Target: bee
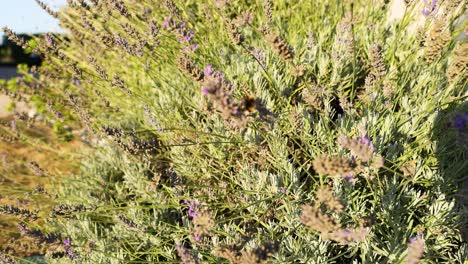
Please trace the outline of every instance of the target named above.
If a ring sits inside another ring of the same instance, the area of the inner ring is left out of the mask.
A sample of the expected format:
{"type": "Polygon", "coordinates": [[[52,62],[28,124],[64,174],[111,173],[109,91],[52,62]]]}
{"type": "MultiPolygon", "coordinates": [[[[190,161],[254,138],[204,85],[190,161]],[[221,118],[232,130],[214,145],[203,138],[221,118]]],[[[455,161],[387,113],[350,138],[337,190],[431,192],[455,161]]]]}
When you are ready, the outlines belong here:
{"type": "Polygon", "coordinates": [[[243,99],[242,104],[244,111],[250,113],[254,112],[256,109],[256,98],[250,95],[243,99]]]}

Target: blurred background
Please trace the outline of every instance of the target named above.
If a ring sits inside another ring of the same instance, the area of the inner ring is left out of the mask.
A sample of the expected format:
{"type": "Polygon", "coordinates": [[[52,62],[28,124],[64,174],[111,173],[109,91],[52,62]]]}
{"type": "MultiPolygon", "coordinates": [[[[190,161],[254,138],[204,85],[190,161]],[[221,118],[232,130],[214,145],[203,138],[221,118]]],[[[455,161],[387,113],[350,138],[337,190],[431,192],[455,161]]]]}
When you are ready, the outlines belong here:
{"type": "MultiPolygon", "coordinates": [[[[10,0],[8,1],[1,1],[0,6],[0,26],[2,27],[7,26],[17,33],[25,33],[27,34],[51,31],[59,31],[60,29],[57,20],[51,17],[41,9],[35,1],[36,0],[10,0]]],[[[42,0],[45,4],[54,9],[58,9],[66,4],[66,0],[42,0]]]]}
{"type": "MultiPolygon", "coordinates": [[[[59,25],[58,20],[50,16],[39,7],[35,0],[10,0],[8,1],[1,1],[0,6],[0,28],[7,27],[22,37],[27,39],[34,34],[41,34],[45,32],[61,32],[59,25]]],[[[25,54],[22,49],[7,39],[2,30],[0,32],[0,79],[8,79],[17,76],[16,68],[18,64],[23,63],[30,65],[36,65],[40,63],[40,57],[36,54],[25,54]]],[[[0,117],[8,116],[7,109],[9,101],[7,96],[0,94],[0,117]]],[[[46,4],[53,9],[58,9],[62,7],[66,4],[66,0],[41,0],[46,4]]]]}
{"type": "MultiPolygon", "coordinates": [[[[69,163],[60,158],[58,153],[62,153],[66,147],[76,149],[80,147],[73,142],[65,144],[57,139],[53,129],[50,125],[38,123],[29,128],[21,128],[25,136],[32,135],[52,144],[56,144],[57,151],[52,152],[40,147],[22,142],[10,143],[0,139],[0,205],[6,204],[31,209],[41,207],[29,198],[30,193],[37,188],[47,187],[50,181],[47,177],[38,177],[30,173],[25,166],[29,161],[40,163],[44,169],[52,171],[58,170],[65,171],[69,170],[69,163]]],[[[34,35],[40,35],[46,32],[62,32],[58,20],[52,17],[42,10],[35,0],[0,0],[0,28],[7,27],[24,39],[30,38],[34,35]]],[[[0,214],[0,253],[12,254],[17,257],[34,257],[27,260],[33,263],[46,263],[36,259],[41,250],[35,242],[23,238],[17,227],[18,219],[0,214]]],[[[0,29],[0,82],[8,84],[18,82],[15,77],[19,76],[17,69],[18,64],[38,65],[42,62],[38,54],[25,54],[21,48],[7,39],[0,29]]],[[[25,114],[31,118],[39,117],[34,108],[22,102],[14,102],[7,96],[0,91],[0,123],[7,126],[0,126],[0,136],[5,135],[10,125],[20,124],[18,117],[25,114]]],[[[40,0],[54,10],[65,6],[67,0],[40,0]]],[[[40,204],[51,204],[45,199],[41,199],[40,204]]]]}
{"type": "MultiPolygon", "coordinates": [[[[58,20],[51,17],[39,7],[35,0],[15,0],[13,1],[3,1],[0,5],[0,27],[7,27],[26,38],[33,34],[39,34],[51,31],[55,32],[60,31],[58,20]]],[[[21,49],[6,39],[2,31],[0,35],[0,79],[8,78],[14,76],[16,72],[15,69],[18,63],[38,64],[38,57],[34,55],[27,55],[23,53],[21,49]]],[[[58,9],[66,4],[66,0],[41,0],[53,9],[58,9]]]]}

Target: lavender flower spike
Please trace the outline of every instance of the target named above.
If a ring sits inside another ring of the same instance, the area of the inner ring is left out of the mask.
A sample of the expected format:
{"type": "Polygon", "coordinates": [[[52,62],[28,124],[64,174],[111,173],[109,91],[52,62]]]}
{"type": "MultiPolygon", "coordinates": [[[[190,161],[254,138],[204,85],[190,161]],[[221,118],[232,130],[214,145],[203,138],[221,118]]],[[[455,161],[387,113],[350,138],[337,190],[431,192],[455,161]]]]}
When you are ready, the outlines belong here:
{"type": "Polygon", "coordinates": [[[204,71],[204,75],[206,76],[210,76],[212,75],[214,71],[211,65],[209,64],[208,64],[205,69],[204,71]]]}
{"type": "Polygon", "coordinates": [[[423,7],[422,14],[426,17],[427,17],[435,11],[438,1],[439,0],[432,0],[430,6],[427,0],[425,0],[424,9],[423,7]]]}
{"type": "Polygon", "coordinates": [[[197,213],[200,207],[200,206],[196,200],[189,200],[185,199],[184,202],[186,204],[189,206],[188,213],[189,216],[193,218],[197,216],[197,213]]]}
{"type": "Polygon", "coordinates": [[[45,38],[47,42],[48,45],[52,47],[55,46],[55,42],[51,34],[50,33],[46,33],[48,34],[45,34],[45,38]]]}
{"type": "Polygon", "coordinates": [[[166,17],[165,17],[162,23],[162,27],[163,29],[167,29],[171,27],[172,21],[172,17],[170,16],[166,17]]]}
{"type": "Polygon", "coordinates": [[[185,247],[178,244],[176,246],[176,250],[178,255],[180,258],[182,263],[185,264],[196,264],[200,263],[199,259],[191,253],[189,249],[185,247]]]}
{"type": "Polygon", "coordinates": [[[203,86],[201,92],[202,90],[202,95],[205,96],[209,94],[210,93],[209,89],[208,89],[204,87],[203,86]]]}

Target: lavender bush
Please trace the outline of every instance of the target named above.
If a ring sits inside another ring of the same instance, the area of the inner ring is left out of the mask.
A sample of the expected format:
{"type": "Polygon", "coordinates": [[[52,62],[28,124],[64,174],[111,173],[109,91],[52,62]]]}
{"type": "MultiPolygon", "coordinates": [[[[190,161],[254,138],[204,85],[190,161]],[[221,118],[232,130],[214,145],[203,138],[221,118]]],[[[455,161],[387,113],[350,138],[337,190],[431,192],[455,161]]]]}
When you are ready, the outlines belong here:
{"type": "Polygon", "coordinates": [[[53,34],[25,43],[6,28],[9,37],[23,47],[42,54],[46,62],[35,71],[40,75],[27,74],[15,93],[33,95],[48,104],[49,118],[63,118],[53,109],[60,108],[73,119],[79,120],[92,139],[78,174],[66,177],[55,189],[58,203],[47,220],[46,228],[56,235],[46,255],[52,263],[174,263],[464,263],[468,254],[466,241],[467,125],[466,119],[467,42],[456,40],[462,30],[455,21],[466,11],[464,1],[434,1],[422,4],[407,0],[403,17],[391,22],[388,18],[389,1],[231,1],[69,0],[66,8],[58,12],[42,7],[59,20],[68,33],[64,35],[53,34]],[[424,12],[423,23],[415,24],[424,12]]]}

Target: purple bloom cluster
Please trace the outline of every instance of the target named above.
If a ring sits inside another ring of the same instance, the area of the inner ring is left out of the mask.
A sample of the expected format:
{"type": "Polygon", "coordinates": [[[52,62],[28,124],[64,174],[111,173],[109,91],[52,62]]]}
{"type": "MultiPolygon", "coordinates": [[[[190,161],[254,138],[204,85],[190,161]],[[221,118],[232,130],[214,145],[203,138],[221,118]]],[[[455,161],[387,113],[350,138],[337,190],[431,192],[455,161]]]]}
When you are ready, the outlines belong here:
{"type": "Polygon", "coordinates": [[[409,245],[412,246],[417,246],[415,245],[422,243],[420,242],[424,241],[424,239],[422,234],[419,233],[414,237],[409,238],[409,245]]]}
{"type": "Polygon", "coordinates": [[[184,31],[183,34],[183,39],[185,42],[189,42],[193,39],[192,38],[194,35],[195,34],[193,30],[186,30],[188,31],[184,31]]]}
{"type": "Polygon", "coordinates": [[[204,71],[204,75],[207,76],[211,76],[213,73],[214,72],[213,67],[209,64],[208,64],[205,69],[204,71]]]}
{"type": "Polygon", "coordinates": [[[177,253],[181,260],[183,264],[189,264],[193,263],[196,264],[200,263],[198,258],[191,253],[189,249],[185,247],[178,244],[177,243],[176,248],[177,253]]]}
{"type": "Polygon", "coordinates": [[[464,113],[466,114],[460,114],[455,116],[453,119],[454,126],[455,126],[457,130],[461,132],[468,127],[468,114],[464,113]]]}
{"type": "Polygon", "coordinates": [[[200,204],[195,200],[191,200],[185,199],[184,202],[189,207],[188,210],[188,215],[193,218],[196,217],[197,213],[200,208],[200,204]]]}
{"type": "Polygon", "coordinates": [[[352,182],[354,179],[353,175],[351,172],[350,174],[344,175],[343,178],[348,182],[352,182]]]}
{"type": "Polygon", "coordinates": [[[168,17],[165,17],[162,23],[162,27],[163,29],[167,29],[173,26],[174,23],[171,16],[166,16],[168,17]]]}
{"type": "Polygon", "coordinates": [[[186,22],[183,21],[178,23],[174,20],[172,16],[166,16],[162,23],[162,28],[165,29],[170,30],[174,30],[178,35],[178,42],[185,45],[182,48],[183,51],[189,52],[193,52],[197,50],[199,46],[195,43],[191,43],[195,34],[194,30],[186,29],[186,22]]]}
{"type": "MultiPolygon", "coordinates": [[[[218,71],[215,72],[213,67],[209,64],[208,64],[204,70],[204,74],[205,78],[209,77],[213,77],[212,78],[213,81],[221,83],[224,82],[224,75],[222,72],[218,71]]],[[[201,92],[202,90],[202,95],[206,96],[207,95],[214,92],[216,92],[211,89],[205,85],[206,86],[202,86],[201,92]]]]}
{"type": "Polygon", "coordinates": [[[352,232],[348,229],[344,229],[346,230],[342,230],[342,232],[343,236],[348,237],[351,233],[352,232]]]}
{"type": "Polygon", "coordinates": [[[123,37],[119,36],[121,35],[116,34],[114,37],[115,41],[115,44],[120,47],[124,47],[128,46],[128,42],[127,38],[123,37]]]}
{"type": "Polygon", "coordinates": [[[209,94],[209,89],[205,88],[207,87],[202,87],[202,95],[205,96],[209,94]]]}
{"type": "Polygon", "coordinates": [[[66,238],[63,242],[64,246],[66,247],[70,247],[71,245],[71,239],[70,238],[66,238]]]}
{"type": "Polygon", "coordinates": [[[55,45],[55,41],[52,36],[51,34],[45,34],[45,39],[47,42],[49,46],[54,47],[55,45]]]}
{"type": "Polygon", "coordinates": [[[422,11],[422,14],[426,17],[427,17],[433,13],[434,13],[438,2],[438,0],[433,0],[430,2],[427,0],[425,0],[424,3],[424,7],[422,11]]]}
{"type": "Polygon", "coordinates": [[[64,248],[69,258],[73,260],[74,259],[76,258],[76,254],[71,248],[71,240],[70,238],[66,238],[63,242],[64,246],[64,248]]]}
{"type": "Polygon", "coordinates": [[[263,65],[265,57],[265,52],[261,49],[259,48],[253,48],[252,51],[253,54],[256,59],[262,62],[263,65]]]}
{"type": "Polygon", "coordinates": [[[372,139],[370,138],[371,137],[365,136],[361,138],[360,141],[361,144],[364,145],[368,146],[371,151],[373,152],[375,149],[373,142],[372,144],[372,139]]]}
{"type": "Polygon", "coordinates": [[[57,241],[58,237],[54,234],[44,234],[41,230],[37,229],[29,229],[26,224],[22,223],[18,224],[18,228],[21,233],[33,238],[37,239],[37,242],[40,244],[46,243],[47,244],[51,244],[57,241]]]}
{"type": "Polygon", "coordinates": [[[188,52],[192,52],[196,51],[199,47],[198,44],[192,44],[188,46],[185,46],[181,49],[184,51],[188,52]]]}
{"type": "Polygon", "coordinates": [[[360,143],[366,145],[370,145],[371,143],[371,139],[369,137],[365,136],[360,139],[360,143]]]}
{"type": "Polygon", "coordinates": [[[201,235],[197,234],[194,234],[193,237],[196,242],[200,242],[201,240],[201,235]]]}

